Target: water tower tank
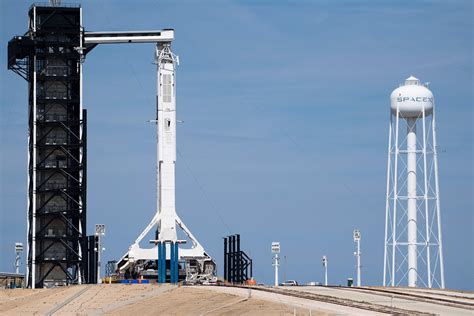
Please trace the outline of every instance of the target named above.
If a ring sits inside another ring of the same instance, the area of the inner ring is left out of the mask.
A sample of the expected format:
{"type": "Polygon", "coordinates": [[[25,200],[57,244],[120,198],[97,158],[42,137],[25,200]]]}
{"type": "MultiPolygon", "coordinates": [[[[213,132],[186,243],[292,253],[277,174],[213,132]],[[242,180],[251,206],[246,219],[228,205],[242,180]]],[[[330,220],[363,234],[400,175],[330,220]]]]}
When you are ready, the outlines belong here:
{"type": "Polygon", "coordinates": [[[425,117],[431,114],[433,109],[434,97],[432,93],[425,85],[421,84],[420,80],[410,75],[403,84],[391,93],[391,110],[395,115],[398,107],[401,116],[405,118],[421,117],[423,109],[425,110],[425,117]]]}

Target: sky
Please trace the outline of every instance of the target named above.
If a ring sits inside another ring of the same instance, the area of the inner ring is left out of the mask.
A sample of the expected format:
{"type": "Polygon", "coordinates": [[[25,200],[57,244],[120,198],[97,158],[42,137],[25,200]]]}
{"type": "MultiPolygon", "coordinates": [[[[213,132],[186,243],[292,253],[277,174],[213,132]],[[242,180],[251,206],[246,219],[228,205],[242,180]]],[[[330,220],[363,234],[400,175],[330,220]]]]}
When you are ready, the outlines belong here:
{"type": "MultiPolygon", "coordinates": [[[[177,73],[177,112],[182,124],[178,125],[177,196],[177,212],[209,254],[215,258],[222,276],[223,236],[240,232],[243,250],[254,259],[254,276],[258,282],[273,283],[271,241],[281,241],[281,279],[294,279],[300,282],[323,281],[322,255],[329,258],[329,284],[345,284],[348,277],[355,277],[353,229],[361,229],[363,285],[382,285],[389,105],[390,93],[411,74],[429,83],[436,99],[440,189],[447,288],[474,290],[473,143],[473,1],[467,1],[150,1],[91,1],[81,1],[85,31],[145,30],[175,28],[174,52],[181,58],[177,73]]],[[[153,63],[154,46],[149,44],[99,46],[88,54],[84,66],[84,106],[88,111],[88,230],[91,234],[95,223],[106,223],[104,260],[119,259],[152,218],[155,211],[155,128],[147,120],[154,118],[156,73],[153,63]]],[[[15,241],[26,243],[27,163],[27,82],[6,68],[8,39],[26,32],[29,1],[0,0],[0,271],[13,271],[15,241]]]]}

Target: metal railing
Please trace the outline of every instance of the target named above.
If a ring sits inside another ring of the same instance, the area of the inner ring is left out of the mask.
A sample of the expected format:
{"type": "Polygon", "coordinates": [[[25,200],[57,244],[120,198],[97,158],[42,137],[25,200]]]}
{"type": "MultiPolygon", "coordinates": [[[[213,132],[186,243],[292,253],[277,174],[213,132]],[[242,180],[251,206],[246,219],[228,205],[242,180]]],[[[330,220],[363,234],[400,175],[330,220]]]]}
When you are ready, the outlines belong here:
{"type": "Polygon", "coordinates": [[[47,137],[44,142],[44,144],[49,145],[66,145],[67,143],[67,138],[65,137],[47,137]]]}
{"type": "Polygon", "coordinates": [[[61,3],[61,4],[57,6],[52,4],[48,2],[34,2],[30,7],[31,10],[34,7],[59,7],[76,8],[80,8],[81,6],[80,4],[68,3],[61,3]]]}
{"type": "Polygon", "coordinates": [[[67,66],[46,66],[40,73],[40,74],[50,76],[67,76],[69,67],[67,66]]]}
{"type": "Polygon", "coordinates": [[[68,188],[68,187],[67,183],[61,182],[48,182],[44,185],[45,189],[64,189],[68,188]]]}
{"type": "Polygon", "coordinates": [[[37,118],[39,120],[48,122],[51,121],[68,121],[68,116],[64,114],[46,114],[44,115],[38,115],[37,118]]]}

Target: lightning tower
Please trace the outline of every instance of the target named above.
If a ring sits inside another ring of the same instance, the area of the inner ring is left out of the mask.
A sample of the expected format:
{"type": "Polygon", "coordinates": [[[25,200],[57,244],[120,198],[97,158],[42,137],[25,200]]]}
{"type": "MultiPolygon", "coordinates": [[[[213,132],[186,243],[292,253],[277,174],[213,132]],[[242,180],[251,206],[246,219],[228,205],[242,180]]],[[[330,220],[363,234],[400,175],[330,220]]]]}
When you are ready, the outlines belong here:
{"type": "Polygon", "coordinates": [[[435,287],[444,288],[444,267],[442,245],[439,191],[434,99],[432,92],[415,77],[411,76],[400,86],[391,93],[391,105],[389,125],[389,138],[387,180],[384,268],[383,282],[385,286],[435,287]]]}

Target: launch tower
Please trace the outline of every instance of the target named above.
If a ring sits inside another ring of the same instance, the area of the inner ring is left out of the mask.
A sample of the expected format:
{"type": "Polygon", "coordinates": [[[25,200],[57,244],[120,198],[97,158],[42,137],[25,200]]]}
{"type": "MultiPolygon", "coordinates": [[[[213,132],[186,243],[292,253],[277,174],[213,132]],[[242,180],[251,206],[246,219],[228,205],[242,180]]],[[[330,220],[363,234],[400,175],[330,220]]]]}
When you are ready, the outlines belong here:
{"type": "Polygon", "coordinates": [[[82,36],[81,15],[81,7],[72,5],[60,7],[45,5],[32,5],[29,10],[29,28],[25,35],[14,37],[8,44],[8,68],[20,75],[28,82],[28,191],[27,265],[26,278],[27,286],[35,288],[50,285],[64,285],[83,282],[87,277],[86,258],[86,168],[87,116],[82,104],[82,54],[78,49],[81,45],[82,36]]]}

